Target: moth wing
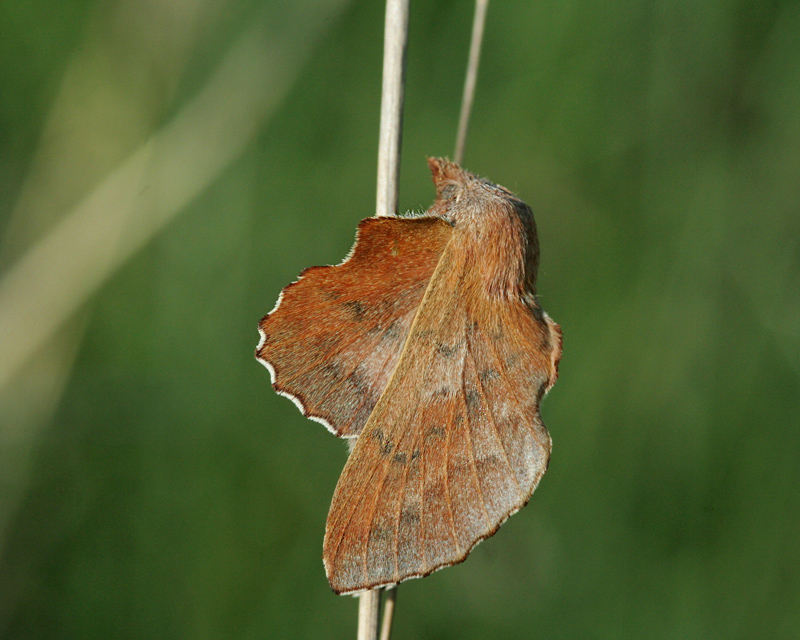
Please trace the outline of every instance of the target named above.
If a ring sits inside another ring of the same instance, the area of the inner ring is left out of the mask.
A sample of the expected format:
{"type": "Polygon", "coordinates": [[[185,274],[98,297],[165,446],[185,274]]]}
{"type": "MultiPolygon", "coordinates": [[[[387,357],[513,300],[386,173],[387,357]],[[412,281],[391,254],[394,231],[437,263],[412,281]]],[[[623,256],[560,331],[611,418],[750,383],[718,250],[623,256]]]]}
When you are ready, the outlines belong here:
{"type": "Polygon", "coordinates": [[[470,306],[458,303],[470,299],[462,289],[464,280],[446,250],[413,325],[397,370],[363,430],[338,482],[328,517],[323,555],[329,582],[336,593],[351,593],[428,574],[440,568],[461,562],[478,542],[492,535],[509,516],[526,504],[548,465],[551,442],[539,412],[539,402],[555,380],[561,348],[560,328],[535,306],[520,300],[479,300],[470,306]]]}
{"type": "Polygon", "coordinates": [[[436,217],[406,218],[367,218],[359,224],[355,243],[350,255],[341,265],[306,268],[297,281],[283,290],[276,306],[259,324],[261,339],[255,357],[268,368],[276,391],[291,398],[305,415],[324,424],[337,435],[347,438],[358,435],[382,393],[396,364],[415,314],[452,230],[449,224],[436,217]]]}

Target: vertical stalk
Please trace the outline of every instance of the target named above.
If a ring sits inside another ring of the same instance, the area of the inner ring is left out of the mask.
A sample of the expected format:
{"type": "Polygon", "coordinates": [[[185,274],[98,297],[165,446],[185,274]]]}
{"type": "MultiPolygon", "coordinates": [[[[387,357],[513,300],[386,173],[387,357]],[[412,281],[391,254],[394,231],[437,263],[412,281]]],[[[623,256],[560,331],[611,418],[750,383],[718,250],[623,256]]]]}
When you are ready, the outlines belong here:
{"type": "Polygon", "coordinates": [[[454,156],[454,160],[458,165],[463,162],[464,151],[476,84],[483,35],[488,4],[488,0],[476,0],[475,11],[464,91],[463,95],[454,156]]]}
{"type": "Polygon", "coordinates": [[[380,615],[381,593],[381,589],[373,589],[359,594],[359,615],[357,640],[378,640],[379,619],[380,615]]]}
{"type": "Polygon", "coordinates": [[[393,615],[397,594],[397,586],[390,587],[385,590],[385,600],[382,623],[381,627],[380,640],[390,640],[392,627],[393,615]]]}
{"type": "MultiPolygon", "coordinates": [[[[408,24],[409,0],[387,0],[386,7],[383,73],[378,159],[376,216],[395,216],[398,209],[399,175],[402,137],[402,127],[408,24]]],[[[476,0],[476,5],[469,57],[455,151],[455,161],[460,164],[462,160],[475,88],[488,0],[476,0]]],[[[359,595],[359,611],[358,640],[379,640],[380,603],[382,593],[380,589],[372,589],[359,595]]],[[[393,614],[396,600],[397,587],[387,589],[383,623],[380,633],[380,640],[390,640],[393,614]]]]}
{"type": "Polygon", "coordinates": [[[386,6],[384,54],[380,130],[379,137],[377,191],[376,216],[391,216],[396,214],[398,206],[398,189],[401,147],[405,70],[408,29],[408,14],[409,0],[387,0],[386,6]]]}
{"type": "MultiPolygon", "coordinates": [[[[409,0],[387,0],[386,5],[384,53],[378,159],[376,216],[395,216],[398,208],[399,179],[406,56],[408,33],[409,0]]],[[[381,594],[380,589],[374,589],[359,595],[359,611],[358,640],[378,640],[381,594]]],[[[393,607],[389,608],[385,617],[384,625],[390,634],[393,607]]]]}

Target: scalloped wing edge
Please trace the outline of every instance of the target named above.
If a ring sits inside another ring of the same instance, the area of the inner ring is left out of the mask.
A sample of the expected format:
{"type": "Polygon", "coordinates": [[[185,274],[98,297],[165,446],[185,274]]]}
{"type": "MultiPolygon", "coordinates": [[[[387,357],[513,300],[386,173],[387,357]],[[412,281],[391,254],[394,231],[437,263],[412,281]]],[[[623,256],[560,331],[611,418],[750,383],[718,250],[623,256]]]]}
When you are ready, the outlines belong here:
{"type": "MultiPolygon", "coordinates": [[[[341,436],[329,421],[308,411],[303,402],[300,398],[284,390],[277,381],[277,371],[274,364],[261,356],[260,352],[266,341],[266,336],[260,324],[279,309],[285,291],[302,280],[308,268],[303,270],[296,280],[282,289],[272,310],[262,318],[258,326],[260,339],[255,351],[255,357],[269,372],[271,380],[271,386],[276,393],[292,401],[304,417],[321,424],[330,432],[338,437],[350,440],[355,437],[341,436]]],[[[334,268],[345,264],[350,261],[361,238],[361,225],[369,220],[382,220],[388,218],[407,219],[400,216],[373,216],[361,220],[357,227],[354,241],[349,251],[342,261],[335,265],[323,265],[322,268],[334,268]]],[[[427,216],[423,215],[412,219],[429,218],[441,219],[434,216],[427,216]]]]}
{"type": "MultiPolygon", "coordinates": [[[[338,436],[334,427],[323,417],[314,415],[308,411],[300,398],[282,389],[277,381],[277,371],[274,365],[266,359],[261,357],[260,353],[266,341],[266,335],[261,327],[261,322],[277,311],[283,299],[284,291],[298,282],[302,279],[302,273],[298,279],[286,287],[281,291],[274,307],[262,320],[259,324],[258,329],[260,339],[255,351],[255,357],[269,372],[271,380],[271,385],[274,391],[279,395],[289,399],[299,410],[303,416],[321,424],[331,433],[338,436]]],[[[352,248],[350,253],[341,264],[343,264],[349,260],[352,255],[352,248]]]]}
{"type": "Polygon", "coordinates": [[[323,563],[328,580],[332,590],[338,595],[346,596],[350,595],[355,596],[375,588],[389,588],[410,580],[426,577],[443,569],[463,563],[480,543],[494,536],[505,522],[528,504],[540,482],[549,467],[550,455],[552,451],[552,438],[547,431],[550,445],[546,463],[544,468],[537,478],[529,495],[521,504],[515,507],[488,532],[484,536],[480,537],[466,550],[461,558],[455,561],[435,567],[428,571],[407,576],[396,582],[381,583],[359,589],[338,591],[331,583],[328,565],[323,556],[323,563]]]}

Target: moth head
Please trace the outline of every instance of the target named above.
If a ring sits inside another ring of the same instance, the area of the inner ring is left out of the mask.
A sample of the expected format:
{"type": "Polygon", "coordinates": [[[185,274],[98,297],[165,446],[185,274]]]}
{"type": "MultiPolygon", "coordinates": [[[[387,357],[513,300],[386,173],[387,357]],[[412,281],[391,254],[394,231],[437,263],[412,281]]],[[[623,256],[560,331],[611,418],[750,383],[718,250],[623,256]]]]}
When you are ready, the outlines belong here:
{"type": "Polygon", "coordinates": [[[504,188],[469,172],[445,158],[429,158],[428,162],[437,192],[437,198],[431,213],[438,215],[456,224],[466,222],[469,218],[478,217],[494,206],[515,208],[520,205],[526,207],[517,197],[504,188]]]}
{"type": "Polygon", "coordinates": [[[496,262],[510,265],[525,275],[520,279],[516,275],[500,278],[509,282],[524,280],[529,291],[534,292],[539,258],[539,249],[535,223],[531,209],[520,199],[505,188],[462,169],[459,165],[444,158],[429,158],[428,162],[437,192],[437,199],[427,214],[440,217],[456,227],[467,229],[481,240],[482,251],[486,257],[493,250],[514,258],[496,256],[496,262]]]}
{"type": "Polygon", "coordinates": [[[437,192],[437,202],[452,203],[459,201],[465,192],[469,187],[471,182],[475,181],[476,177],[464,170],[457,164],[452,162],[445,158],[428,158],[428,162],[437,192]]]}

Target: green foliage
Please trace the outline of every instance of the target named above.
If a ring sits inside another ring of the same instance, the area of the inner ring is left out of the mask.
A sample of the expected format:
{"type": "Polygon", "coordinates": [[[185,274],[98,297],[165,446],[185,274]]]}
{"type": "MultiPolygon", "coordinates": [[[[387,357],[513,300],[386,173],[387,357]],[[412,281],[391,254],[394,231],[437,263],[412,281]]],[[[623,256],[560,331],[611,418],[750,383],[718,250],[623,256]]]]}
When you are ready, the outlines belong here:
{"type": "MultiPolygon", "coordinates": [[[[530,503],[460,565],[400,588],[395,638],[791,638],[800,626],[800,286],[800,5],[790,1],[648,2],[548,2],[492,4],[465,166],[517,192],[536,212],[542,250],[541,303],[565,331],[561,378],[543,407],[554,445],[551,467],[530,503]]],[[[346,447],[270,390],[268,373],[253,360],[257,321],[304,266],[339,262],[352,244],[355,225],[373,209],[383,25],[382,3],[370,2],[54,2],[30,0],[0,7],[0,279],[96,185],[192,100],[247,28],[259,20],[309,56],[243,153],[214,177],[176,218],[115,271],[0,393],[0,638],[181,638],[348,637],[355,633],[356,603],[329,593],[320,559],[325,517],[346,447]],[[299,26],[323,5],[330,13],[319,38],[299,26]]],[[[424,157],[452,151],[472,14],[469,2],[413,2],[401,190],[401,208],[422,210],[434,199],[424,157]]],[[[124,234],[135,238],[137,217],[124,234]]]]}

